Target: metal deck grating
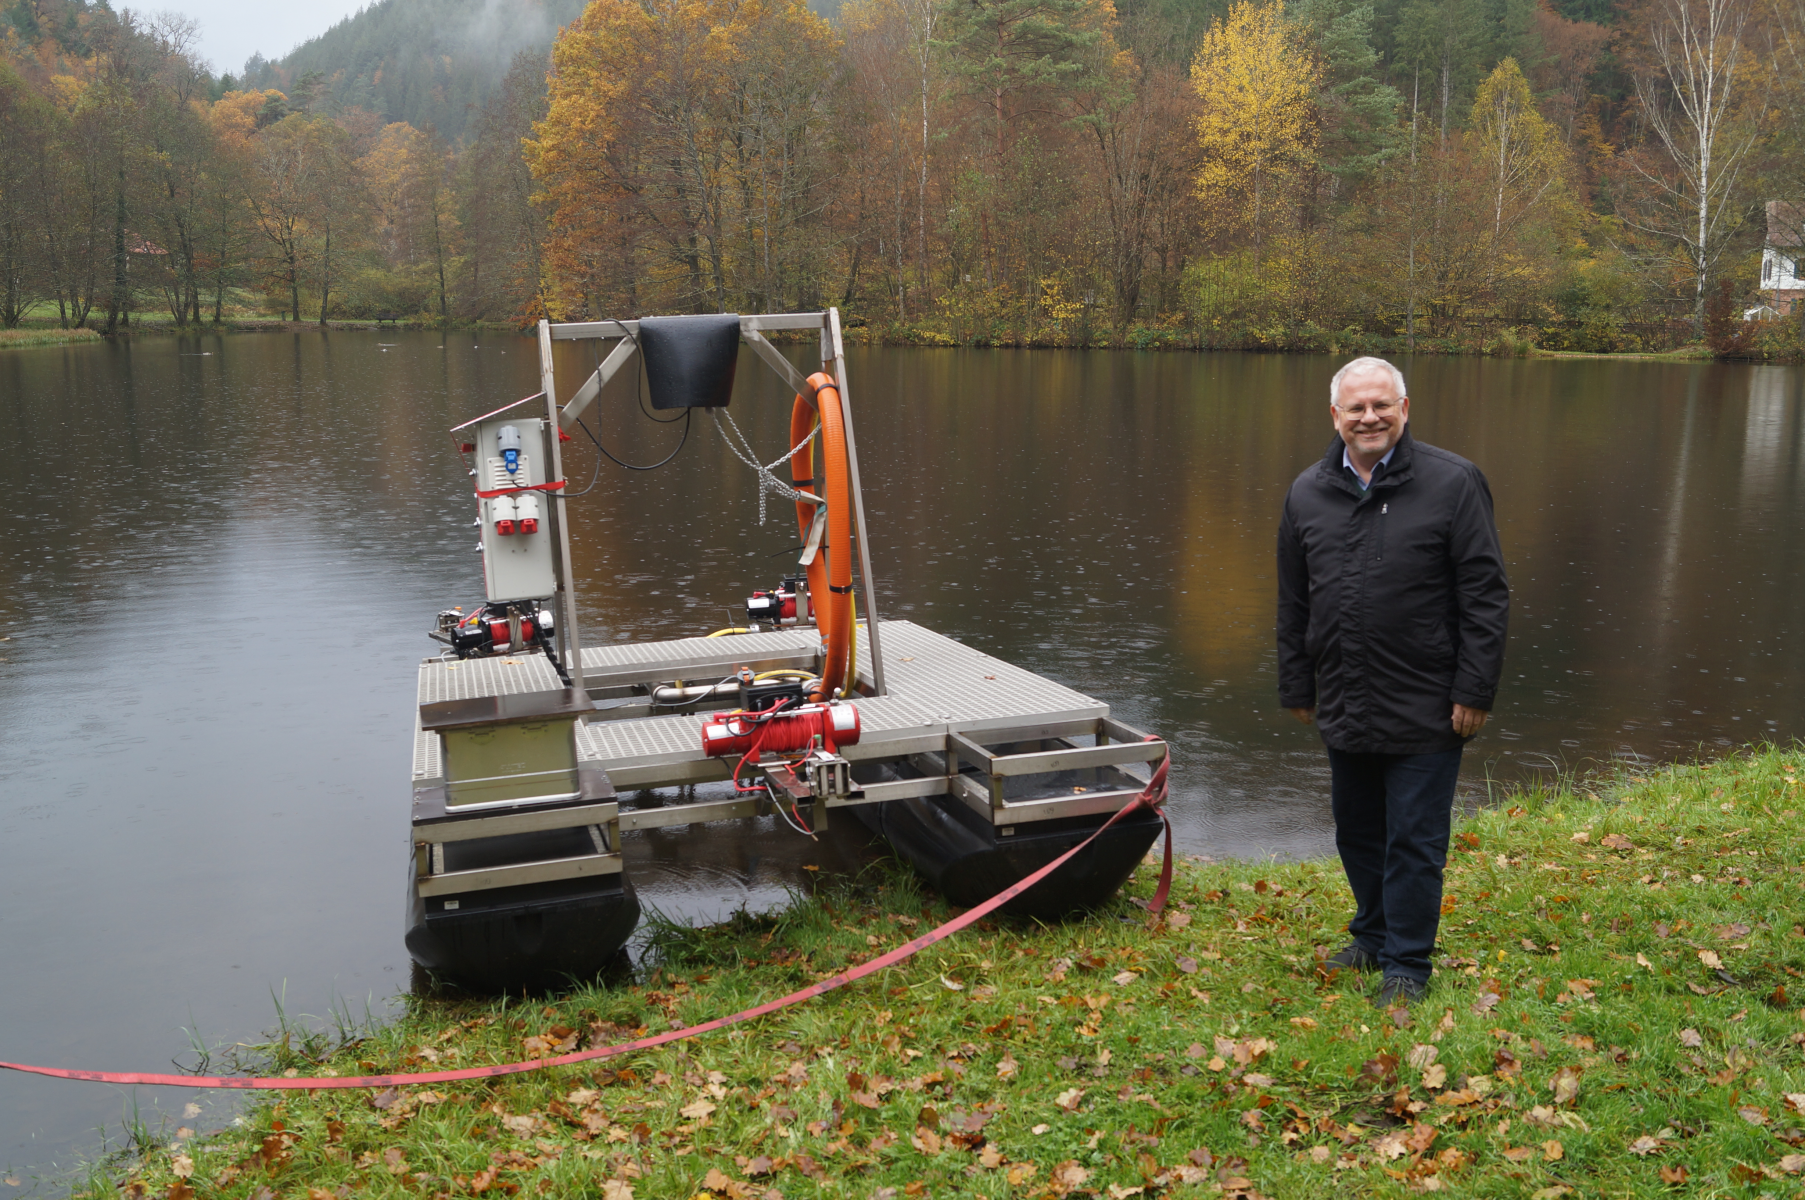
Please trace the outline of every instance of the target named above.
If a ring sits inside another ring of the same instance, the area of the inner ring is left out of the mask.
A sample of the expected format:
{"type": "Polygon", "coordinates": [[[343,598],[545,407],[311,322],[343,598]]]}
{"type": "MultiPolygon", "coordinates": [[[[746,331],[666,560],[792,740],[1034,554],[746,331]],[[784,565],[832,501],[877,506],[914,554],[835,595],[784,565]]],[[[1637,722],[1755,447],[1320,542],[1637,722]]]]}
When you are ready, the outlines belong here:
{"type": "Polygon", "coordinates": [[[418,700],[420,704],[494,696],[555,690],[563,686],[548,660],[541,654],[467,659],[453,662],[426,660],[419,669],[418,700]]]}
{"type": "Polygon", "coordinates": [[[680,674],[685,666],[719,660],[723,655],[759,658],[813,653],[819,648],[819,636],[812,627],[717,638],[701,637],[652,642],[616,643],[585,647],[581,656],[585,672],[624,671],[650,667],[667,668],[680,674]]]}
{"type": "MultiPolygon", "coordinates": [[[[943,736],[948,729],[976,736],[990,729],[1094,719],[1108,715],[1107,704],[909,621],[885,621],[881,624],[889,696],[858,700],[865,749],[920,736],[943,736]]],[[[632,786],[668,767],[681,773],[708,763],[700,753],[703,714],[678,714],[583,724],[577,729],[579,759],[597,764],[632,786]]],[[[663,677],[686,678],[685,671],[699,663],[766,659],[810,653],[819,645],[813,628],[714,639],[696,638],[590,647],[583,651],[585,673],[663,672],[663,677]]],[[[557,688],[558,680],[543,657],[524,659],[475,659],[453,664],[430,661],[421,666],[420,703],[557,688]]],[[[442,772],[438,737],[416,731],[414,780],[434,779],[442,772]]],[[[868,638],[860,637],[859,672],[867,682],[872,674],[868,638]]]]}
{"type": "MultiPolygon", "coordinates": [[[[909,700],[956,731],[968,733],[1019,725],[1026,720],[1094,719],[1108,715],[1107,705],[1072,689],[908,621],[885,621],[880,625],[885,652],[886,681],[891,695],[909,700]]],[[[860,648],[861,673],[869,675],[869,660],[863,642],[860,648]]]]}

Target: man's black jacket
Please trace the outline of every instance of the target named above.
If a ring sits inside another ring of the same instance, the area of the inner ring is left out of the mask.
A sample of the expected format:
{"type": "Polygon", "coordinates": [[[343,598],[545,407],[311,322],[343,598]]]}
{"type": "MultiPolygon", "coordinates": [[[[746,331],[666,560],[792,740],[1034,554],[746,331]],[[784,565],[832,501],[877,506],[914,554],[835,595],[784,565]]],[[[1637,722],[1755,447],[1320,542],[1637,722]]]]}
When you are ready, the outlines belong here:
{"type": "Polygon", "coordinates": [[[1463,744],[1450,723],[1454,702],[1490,711],[1501,674],[1509,605],[1509,592],[1487,482],[1475,465],[1441,448],[1414,442],[1407,426],[1389,462],[1365,494],[1342,463],[1344,442],[1336,435],[1323,459],[1302,473],[1288,491],[1278,536],[1278,634],[1280,700],[1285,708],[1317,706],[1317,723],[1328,746],[1342,751],[1403,754],[1446,752],[1463,744]]]}

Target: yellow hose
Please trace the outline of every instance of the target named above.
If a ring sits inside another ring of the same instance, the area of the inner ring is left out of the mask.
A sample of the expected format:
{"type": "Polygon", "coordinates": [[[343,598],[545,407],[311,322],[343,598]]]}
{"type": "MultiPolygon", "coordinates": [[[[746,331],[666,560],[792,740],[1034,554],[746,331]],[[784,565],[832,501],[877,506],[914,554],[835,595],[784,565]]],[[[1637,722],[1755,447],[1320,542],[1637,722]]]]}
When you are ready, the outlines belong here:
{"type": "Polygon", "coordinates": [[[748,627],[732,627],[730,628],[720,629],[705,636],[708,638],[715,638],[730,635],[751,633],[756,631],[748,627]]]}
{"type": "Polygon", "coordinates": [[[848,593],[850,630],[847,669],[841,693],[847,697],[853,696],[858,675],[858,631],[856,604],[856,595],[848,593]]]}
{"type": "Polygon", "coordinates": [[[775,669],[754,675],[754,682],[774,678],[797,678],[807,680],[813,680],[819,677],[813,673],[798,669],[775,669]]]}

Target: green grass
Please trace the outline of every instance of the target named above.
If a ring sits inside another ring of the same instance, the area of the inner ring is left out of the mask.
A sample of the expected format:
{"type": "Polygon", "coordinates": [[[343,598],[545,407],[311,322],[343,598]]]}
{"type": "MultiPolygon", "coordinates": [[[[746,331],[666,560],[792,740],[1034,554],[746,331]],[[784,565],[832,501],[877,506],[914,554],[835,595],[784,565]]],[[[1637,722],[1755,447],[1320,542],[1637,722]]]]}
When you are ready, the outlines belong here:
{"type": "MultiPolygon", "coordinates": [[[[1183,864],[1166,919],[1149,920],[1150,867],[1110,909],[1059,927],[985,922],[874,979],[746,1026],[629,1058],[469,1085],[287,1096],[253,1107],[239,1125],[125,1162],[101,1194],[243,1197],[537,1195],[661,1198],[1144,1195],[1517,1197],[1797,1195],[1805,1141],[1805,1014],[1789,996],[1805,967],[1798,912],[1800,751],[1764,750],[1712,764],[1513,795],[1459,826],[1450,865],[1438,971],[1427,999],[1410,1011],[1371,1008],[1371,977],[1325,977],[1316,964],[1341,945],[1350,899],[1334,862],[1183,864]]],[[[890,948],[948,915],[907,876],[886,866],[783,909],[699,930],[656,921],[650,932],[661,964],[636,981],[529,1000],[411,999],[406,1012],[333,1054],[338,1038],[284,1038],[266,1049],[268,1071],[371,1073],[504,1062],[703,1021],[776,996],[890,948]]]]}
{"type": "Polygon", "coordinates": [[[0,329],[0,349],[97,342],[101,340],[101,335],[93,329],[83,328],[73,329],[51,328],[17,328],[13,329],[0,329]]]}

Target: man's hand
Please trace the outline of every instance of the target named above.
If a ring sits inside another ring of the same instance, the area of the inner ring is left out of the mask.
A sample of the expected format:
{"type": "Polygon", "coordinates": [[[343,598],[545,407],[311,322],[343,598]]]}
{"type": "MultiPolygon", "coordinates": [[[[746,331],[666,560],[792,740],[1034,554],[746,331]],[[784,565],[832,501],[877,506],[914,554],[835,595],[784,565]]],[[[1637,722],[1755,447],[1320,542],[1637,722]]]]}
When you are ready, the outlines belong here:
{"type": "Polygon", "coordinates": [[[1316,710],[1315,705],[1306,707],[1297,707],[1289,709],[1290,713],[1300,722],[1306,724],[1312,724],[1316,710]]]}
{"type": "Polygon", "coordinates": [[[1486,722],[1489,716],[1488,711],[1455,703],[1452,712],[1452,726],[1455,732],[1463,738],[1469,738],[1477,734],[1486,722]]]}

